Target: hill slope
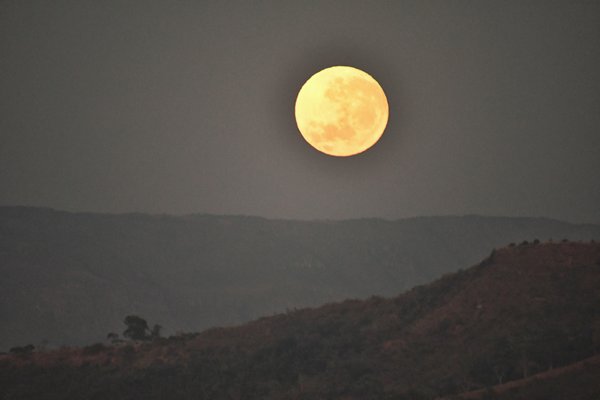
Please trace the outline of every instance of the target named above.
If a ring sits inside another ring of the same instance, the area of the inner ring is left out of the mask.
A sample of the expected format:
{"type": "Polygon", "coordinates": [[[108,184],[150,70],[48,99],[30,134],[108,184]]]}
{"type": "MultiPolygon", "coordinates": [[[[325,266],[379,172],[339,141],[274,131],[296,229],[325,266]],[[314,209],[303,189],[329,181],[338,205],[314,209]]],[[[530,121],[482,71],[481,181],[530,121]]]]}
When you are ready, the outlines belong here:
{"type": "MultiPolygon", "coordinates": [[[[600,354],[568,365],[541,372],[527,378],[515,380],[484,389],[463,393],[458,396],[453,396],[453,400],[484,400],[491,397],[495,400],[520,400],[543,399],[564,399],[575,400],[596,399],[600,393],[600,354]]],[[[443,400],[452,400],[450,397],[443,400]]]]}
{"type": "MultiPolygon", "coordinates": [[[[70,349],[21,357],[5,356],[0,360],[0,389],[10,399],[48,398],[181,399],[432,399],[523,378],[592,357],[600,348],[600,244],[561,243],[519,246],[500,249],[475,267],[453,274],[390,299],[374,297],[363,301],[353,300],[261,319],[239,327],[211,329],[200,334],[166,339],[152,343],[104,348],[70,349]]],[[[563,393],[578,392],[580,399],[595,399],[596,382],[588,377],[595,364],[559,376],[563,393]],[[589,385],[585,387],[568,387],[572,384],[589,385]]],[[[540,386],[531,385],[527,389],[540,394],[540,386]]]]}
{"type": "Polygon", "coordinates": [[[492,248],[516,241],[553,238],[585,239],[600,238],[600,226],[570,224],[544,219],[471,217],[436,217],[389,221],[371,219],[333,222],[303,222],[244,217],[193,216],[177,217],[170,216],[78,214],[23,207],[0,207],[0,344],[0,350],[29,343],[37,345],[45,339],[52,345],[88,343],[101,340],[111,331],[119,332],[125,315],[138,314],[167,328],[167,332],[200,330],[208,327],[238,323],[291,308],[311,306],[349,298],[364,298],[370,295],[393,295],[478,261],[492,248]]]}

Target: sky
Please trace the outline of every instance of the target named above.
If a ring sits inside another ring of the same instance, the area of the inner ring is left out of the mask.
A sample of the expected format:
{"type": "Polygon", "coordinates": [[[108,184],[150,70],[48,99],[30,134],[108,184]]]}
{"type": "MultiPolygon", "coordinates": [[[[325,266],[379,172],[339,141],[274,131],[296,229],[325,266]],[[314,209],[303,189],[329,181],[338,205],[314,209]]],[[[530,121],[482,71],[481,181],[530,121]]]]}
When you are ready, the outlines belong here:
{"type": "Polygon", "coordinates": [[[418,216],[476,214],[510,216],[541,216],[582,223],[600,223],[600,2],[584,1],[276,1],[187,1],[176,2],[0,1],[0,204],[50,207],[69,211],[239,214],[292,219],[401,218],[418,216]],[[314,73],[332,65],[349,65],[365,70],[379,81],[389,99],[390,119],[382,139],[369,151],[350,158],[331,157],[317,152],[302,139],[294,121],[294,102],[301,85],[314,73]]]}

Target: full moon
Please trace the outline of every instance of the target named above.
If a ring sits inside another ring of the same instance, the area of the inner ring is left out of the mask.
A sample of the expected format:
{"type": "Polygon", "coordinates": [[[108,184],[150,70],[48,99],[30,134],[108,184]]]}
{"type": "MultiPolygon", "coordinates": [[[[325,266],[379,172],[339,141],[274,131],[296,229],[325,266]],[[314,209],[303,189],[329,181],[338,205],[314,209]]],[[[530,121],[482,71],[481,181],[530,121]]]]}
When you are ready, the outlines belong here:
{"type": "Polygon", "coordinates": [[[381,137],[387,124],[389,111],[387,99],[383,90],[379,84],[372,76],[361,70],[347,66],[334,66],[320,71],[309,78],[298,93],[295,105],[295,116],[298,128],[306,141],[316,149],[331,156],[346,157],[361,153],[373,146],[381,137]]]}

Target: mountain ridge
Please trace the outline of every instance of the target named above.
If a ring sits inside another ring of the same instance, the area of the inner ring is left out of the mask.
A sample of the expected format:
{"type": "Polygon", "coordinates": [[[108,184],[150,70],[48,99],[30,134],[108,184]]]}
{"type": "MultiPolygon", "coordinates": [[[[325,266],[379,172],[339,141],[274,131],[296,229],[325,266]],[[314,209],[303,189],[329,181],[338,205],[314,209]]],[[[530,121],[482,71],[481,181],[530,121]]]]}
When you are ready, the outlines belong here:
{"type": "Polygon", "coordinates": [[[454,219],[471,218],[513,220],[530,221],[534,220],[552,222],[577,226],[600,226],[600,223],[588,222],[579,222],[544,216],[521,216],[499,215],[487,215],[474,213],[462,214],[441,214],[423,215],[393,218],[379,217],[365,217],[330,219],[326,218],[310,218],[306,219],[298,218],[272,217],[250,214],[225,214],[202,212],[179,213],[141,212],[134,211],[118,212],[86,211],[76,211],[50,207],[5,204],[7,205],[0,205],[0,213],[9,212],[38,212],[42,213],[47,212],[58,214],[80,215],[85,216],[98,216],[117,217],[130,216],[183,219],[190,218],[215,217],[230,218],[241,218],[271,221],[288,222],[321,223],[328,223],[366,221],[388,222],[392,223],[404,221],[419,220],[442,219],[454,219]]]}
{"type": "Polygon", "coordinates": [[[196,331],[213,326],[236,324],[296,307],[314,306],[347,298],[365,298],[372,295],[390,296],[477,262],[494,247],[524,240],[562,238],[587,240],[600,237],[600,226],[571,224],[553,220],[492,217],[426,217],[394,221],[365,219],[347,221],[305,222],[266,219],[259,217],[234,217],[206,215],[191,217],[132,215],[81,214],[23,207],[0,207],[0,309],[0,350],[18,345],[47,343],[51,346],[88,343],[102,340],[108,332],[118,331],[125,315],[138,314],[164,326],[169,334],[179,331],[196,331]]]}

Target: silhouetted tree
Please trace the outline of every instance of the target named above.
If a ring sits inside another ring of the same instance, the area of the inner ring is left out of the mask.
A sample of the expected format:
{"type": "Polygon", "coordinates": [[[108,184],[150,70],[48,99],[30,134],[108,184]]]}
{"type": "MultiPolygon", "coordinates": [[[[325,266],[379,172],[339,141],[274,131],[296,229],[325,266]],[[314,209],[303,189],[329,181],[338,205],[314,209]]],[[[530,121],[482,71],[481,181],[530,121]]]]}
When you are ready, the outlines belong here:
{"type": "Polygon", "coordinates": [[[125,318],[124,322],[127,327],[127,329],[123,332],[123,336],[133,340],[146,340],[150,339],[150,330],[148,324],[146,320],[136,315],[130,315],[125,318]]]}

